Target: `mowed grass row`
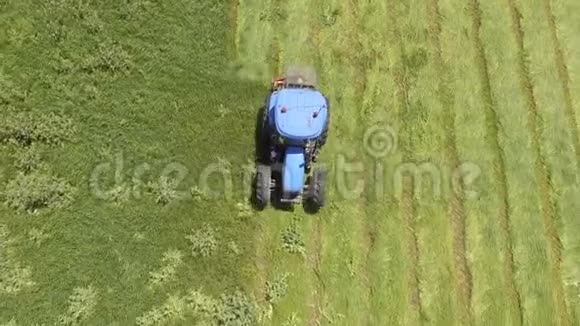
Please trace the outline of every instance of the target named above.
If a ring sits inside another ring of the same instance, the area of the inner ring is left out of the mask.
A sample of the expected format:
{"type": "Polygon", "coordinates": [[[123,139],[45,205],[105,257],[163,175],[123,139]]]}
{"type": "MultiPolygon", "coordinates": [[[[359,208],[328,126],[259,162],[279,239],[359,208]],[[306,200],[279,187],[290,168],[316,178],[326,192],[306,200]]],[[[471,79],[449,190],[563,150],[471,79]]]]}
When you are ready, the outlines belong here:
{"type": "MultiPolygon", "coordinates": [[[[469,255],[472,263],[473,283],[473,294],[472,303],[475,323],[479,324],[491,321],[495,324],[505,324],[518,325],[522,323],[521,293],[515,281],[514,242],[513,220],[519,217],[512,210],[519,203],[513,203],[508,193],[511,185],[506,175],[510,172],[507,163],[510,158],[506,157],[508,149],[503,146],[500,138],[504,131],[499,119],[500,102],[490,88],[490,68],[496,62],[490,63],[486,55],[485,36],[479,25],[482,19],[480,5],[476,0],[464,3],[453,1],[441,1],[441,12],[443,16],[443,52],[447,62],[454,62],[450,65],[454,79],[454,91],[458,145],[466,168],[465,180],[469,183],[466,192],[469,215],[469,255]],[[455,15],[460,11],[463,15],[455,15]]],[[[500,45],[499,41],[494,44],[500,45]]]]}
{"type": "MultiPolygon", "coordinates": [[[[310,234],[322,245],[311,248],[314,261],[318,260],[317,269],[317,291],[309,324],[338,322],[346,324],[354,324],[364,322],[368,315],[368,291],[365,276],[366,250],[366,217],[360,195],[352,187],[364,179],[365,175],[357,174],[344,175],[349,189],[345,189],[341,179],[346,171],[338,165],[340,159],[346,157],[346,161],[361,162],[362,149],[359,145],[360,124],[359,118],[360,98],[356,91],[359,86],[352,49],[356,46],[356,22],[359,18],[344,2],[331,1],[321,5],[304,5],[302,15],[308,17],[306,21],[300,19],[296,22],[299,26],[302,22],[310,26],[302,33],[298,32],[292,20],[288,22],[286,51],[282,51],[282,62],[289,64],[294,62],[314,65],[318,68],[321,90],[330,99],[331,121],[329,141],[321,160],[330,167],[327,188],[328,205],[325,212],[314,218],[320,218],[318,231],[310,234]],[[310,58],[300,58],[301,47],[311,47],[316,50],[310,58]],[[336,9],[341,13],[331,25],[326,19],[333,19],[332,14],[336,9]]],[[[296,12],[299,16],[302,9],[296,8],[296,12]]]]}
{"type": "Polygon", "coordinates": [[[552,279],[552,262],[548,256],[550,241],[545,235],[544,217],[540,205],[544,193],[539,191],[543,186],[537,178],[537,167],[538,153],[532,146],[532,138],[537,137],[536,132],[528,122],[529,104],[522,82],[521,55],[517,45],[517,37],[508,3],[501,1],[480,3],[482,22],[480,32],[487,61],[491,88],[491,95],[497,106],[497,111],[503,136],[500,139],[500,146],[505,152],[509,194],[510,215],[513,234],[517,286],[520,291],[524,322],[538,324],[553,323],[558,317],[553,283],[547,281],[552,279]]]}
{"type": "Polygon", "coordinates": [[[416,303],[411,305],[411,294],[413,290],[409,286],[416,278],[418,266],[412,267],[413,245],[408,241],[414,241],[414,229],[406,228],[402,215],[405,209],[399,204],[401,185],[396,177],[396,172],[403,159],[403,154],[401,149],[402,125],[399,114],[401,109],[397,97],[398,88],[392,69],[400,61],[397,54],[389,44],[391,24],[385,24],[388,8],[386,3],[359,3],[356,9],[359,15],[364,15],[365,19],[359,21],[359,25],[364,33],[360,38],[357,49],[359,70],[366,71],[364,94],[359,113],[363,120],[362,126],[369,132],[359,136],[360,145],[365,146],[367,185],[365,190],[367,227],[371,242],[366,265],[368,282],[370,286],[370,315],[368,321],[370,325],[399,324],[409,320],[409,312],[413,313],[413,319],[417,314],[416,303]],[[362,141],[369,140],[378,140],[380,131],[386,133],[384,146],[362,141]]]}
{"type": "Polygon", "coordinates": [[[425,66],[429,61],[429,40],[425,28],[427,22],[419,19],[425,12],[426,6],[417,2],[400,5],[393,1],[388,3],[387,13],[389,34],[387,41],[390,46],[389,56],[392,68],[390,76],[396,84],[396,91],[393,95],[396,99],[400,129],[398,146],[404,157],[401,165],[397,167],[397,175],[405,175],[404,182],[397,185],[399,189],[400,221],[405,240],[402,245],[405,249],[405,268],[407,291],[405,315],[404,321],[415,324],[423,318],[429,321],[447,323],[453,319],[455,308],[452,251],[450,224],[446,209],[447,197],[442,193],[438,195],[439,186],[444,184],[444,178],[439,174],[443,155],[443,144],[442,129],[438,130],[441,114],[436,97],[430,98],[427,94],[431,80],[425,66]],[[417,251],[412,251],[413,241],[417,241],[417,251]],[[418,169],[420,173],[412,175],[413,169],[418,169]],[[422,163],[428,164],[426,169],[422,163]]]}
{"type": "MultiPolygon", "coordinates": [[[[321,87],[332,101],[332,131],[334,138],[329,142],[321,160],[334,167],[331,171],[332,182],[328,190],[329,198],[334,198],[327,211],[320,212],[321,221],[316,221],[317,217],[305,216],[309,221],[304,229],[308,238],[307,254],[315,269],[319,259],[322,264],[319,271],[311,270],[310,283],[308,273],[292,281],[291,285],[309,289],[315,298],[305,296],[298,291],[280,304],[280,311],[301,311],[295,307],[298,302],[307,303],[312,311],[310,315],[303,316],[298,312],[299,318],[312,322],[331,322],[337,319],[349,324],[358,324],[369,318],[382,318],[396,320],[401,306],[400,296],[393,292],[403,286],[402,282],[388,282],[393,278],[403,274],[399,266],[392,263],[391,259],[401,262],[398,243],[384,238],[381,231],[370,240],[369,230],[374,228],[364,217],[365,208],[355,201],[361,197],[345,198],[341,196],[349,195],[335,173],[344,173],[335,166],[340,155],[346,155],[347,159],[362,163],[355,159],[363,154],[360,139],[363,134],[359,119],[363,102],[375,100],[377,96],[365,96],[360,91],[362,85],[353,83],[368,83],[354,48],[358,46],[357,42],[369,42],[361,39],[360,29],[355,28],[363,12],[380,19],[381,15],[374,15],[373,8],[354,8],[339,2],[310,7],[304,4],[287,5],[278,11],[285,20],[278,23],[280,28],[274,38],[280,41],[280,64],[303,63],[316,65],[321,73],[320,77],[321,87]],[[389,313],[378,313],[372,317],[368,315],[371,294],[389,313]],[[384,287],[369,289],[370,281],[379,280],[384,287]],[[375,241],[374,247],[378,250],[370,252],[369,241],[375,241]],[[383,289],[393,301],[385,300],[383,289]],[[395,273],[385,275],[385,271],[395,269],[395,273]],[[298,49],[294,44],[302,44],[298,49]],[[378,267],[387,265],[384,270],[378,267]]],[[[348,175],[347,189],[357,185],[356,180],[368,175],[370,166],[366,166],[364,175],[348,175]]],[[[390,226],[385,229],[390,238],[396,238],[398,233],[390,226]]],[[[286,314],[282,313],[274,317],[273,323],[282,321],[286,314]]],[[[364,110],[377,110],[367,104],[364,110]]],[[[291,261],[287,261],[274,264],[284,266],[291,261]]],[[[381,78],[380,74],[375,74],[376,82],[381,78]]],[[[373,183],[368,182],[366,187],[373,187],[373,183]]],[[[372,210],[384,215],[377,208],[372,210]]],[[[394,220],[389,214],[385,219],[394,220]]],[[[380,111],[375,114],[377,118],[381,115],[380,111]]],[[[287,218],[288,213],[280,213],[287,218]]]]}
{"type": "MultiPolygon", "coordinates": [[[[305,301],[309,293],[308,270],[304,257],[298,253],[291,254],[282,249],[282,232],[293,223],[295,218],[302,220],[298,222],[302,238],[306,237],[304,228],[306,224],[303,218],[303,214],[282,212],[270,208],[255,215],[259,227],[255,236],[255,259],[254,291],[259,301],[265,301],[267,297],[267,282],[272,282],[281,277],[287,276],[288,291],[282,304],[273,306],[270,318],[263,321],[266,323],[279,324],[294,314],[301,320],[308,318],[309,311],[305,301]],[[289,309],[284,308],[283,302],[288,302],[289,309]]],[[[280,26],[282,22],[280,14],[284,8],[279,6],[273,1],[240,1],[238,5],[237,28],[236,32],[238,41],[238,66],[243,67],[239,72],[241,78],[257,78],[264,85],[261,105],[265,105],[265,99],[272,79],[280,73],[275,62],[279,60],[279,40],[280,26]]]]}
{"type": "Polygon", "coordinates": [[[497,149],[493,145],[494,131],[489,124],[494,122],[488,120],[487,106],[477,61],[478,54],[473,42],[474,35],[470,35],[472,28],[472,18],[469,14],[469,3],[454,1],[432,1],[430,18],[432,22],[431,33],[437,33],[437,23],[440,29],[439,49],[431,49],[440,52],[441,62],[433,62],[433,73],[440,71],[441,75],[434,75],[436,85],[440,85],[440,92],[435,95],[440,98],[440,106],[446,107],[455,113],[449,112],[443,122],[450,132],[454,133],[461,166],[450,167],[450,171],[463,179],[454,181],[465,182],[462,188],[452,181],[451,192],[465,191],[464,196],[467,220],[467,251],[472,277],[471,310],[473,323],[478,324],[489,322],[493,324],[506,324],[509,311],[518,307],[511,307],[509,293],[504,285],[506,281],[504,272],[508,263],[501,258],[510,249],[506,244],[506,235],[500,226],[502,215],[501,183],[506,181],[498,178],[497,169],[501,169],[497,149]]]}
{"type": "Polygon", "coordinates": [[[558,69],[558,75],[560,84],[565,97],[566,105],[565,109],[568,126],[575,145],[576,159],[577,168],[580,169],[580,137],[579,133],[580,127],[580,97],[576,91],[580,85],[580,42],[576,36],[580,28],[580,24],[576,18],[580,9],[580,5],[577,1],[563,0],[544,0],[544,10],[546,17],[550,24],[550,28],[554,52],[554,59],[558,69]]]}
{"type": "MultiPolygon", "coordinates": [[[[580,4],[576,1],[555,1],[550,1],[552,12],[555,18],[555,23],[557,30],[557,37],[563,53],[563,59],[569,80],[568,87],[570,89],[573,112],[575,113],[577,128],[580,117],[580,96],[576,90],[580,89],[580,40],[577,36],[580,31],[580,22],[576,18],[580,10],[580,4]]],[[[580,245],[577,233],[573,230],[578,230],[580,221],[578,218],[563,220],[565,224],[564,234],[562,236],[562,240],[565,251],[563,259],[563,280],[565,284],[569,302],[570,312],[576,319],[580,318],[580,245]]],[[[568,199],[568,204],[572,205],[577,204],[577,200],[568,199]]],[[[577,189],[580,176],[576,175],[576,189],[577,189]]],[[[577,213],[580,209],[576,207],[575,210],[577,213]]],[[[578,165],[575,168],[580,169],[578,165]]],[[[576,153],[577,157],[580,153],[576,153]]],[[[577,194],[574,198],[578,198],[577,194]]]]}
{"type": "Polygon", "coordinates": [[[576,135],[570,127],[568,119],[570,119],[566,86],[559,75],[559,68],[558,49],[553,49],[557,44],[549,48],[544,45],[552,36],[550,32],[551,26],[545,10],[537,10],[545,2],[536,1],[517,1],[522,15],[522,27],[524,32],[526,49],[530,59],[530,71],[534,85],[534,89],[543,126],[542,144],[550,175],[551,187],[554,194],[554,201],[556,216],[555,223],[559,239],[562,243],[559,260],[555,262],[560,270],[560,278],[563,301],[567,305],[566,310],[560,309],[559,314],[570,314],[569,309],[575,309],[578,298],[578,288],[574,278],[575,268],[571,263],[575,257],[579,257],[580,251],[580,235],[575,231],[578,227],[578,214],[580,207],[576,198],[580,198],[580,175],[577,168],[575,141],[576,135]]]}
{"type": "MultiPolygon", "coordinates": [[[[326,318],[338,318],[349,315],[340,304],[340,300],[348,296],[335,297],[329,301],[325,289],[335,280],[323,272],[325,268],[319,266],[321,261],[333,271],[338,270],[338,277],[348,277],[349,262],[345,256],[353,256],[360,252],[352,248],[362,241],[349,239],[358,234],[356,225],[361,225],[362,219],[352,219],[345,216],[361,216],[349,206],[334,207],[330,202],[327,211],[314,216],[304,214],[301,207],[297,205],[295,213],[291,213],[269,209],[258,215],[264,220],[259,222],[264,226],[264,236],[272,242],[258,242],[268,254],[266,261],[274,271],[281,273],[289,272],[293,275],[289,279],[289,291],[286,297],[275,309],[271,323],[276,325],[286,321],[293,313],[300,322],[309,324],[319,322],[326,318]],[[303,257],[299,254],[295,257],[280,249],[281,243],[280,235],[286,227],[290,226],[293,218],[298,219],[299,233],[306,245],[303,257]],[[340,254],[335,263],[335,253],[340,254]],[[324,254],[328,250],[333,254],[324,254]],[[335,222],[341,219],[342,223],[335,222]]],[[[316,66],[319,59],[319,48],[313,37],[320,19],[317,9],[309,10],[309,5],[305,3],[286,4],[282,2],[272,1],[267,3],[248,3],[244,8],[244,2],[240,3],[240,14],[260,10],[257,21],[251,21],[255,24],[269,24],[270,28],[259,28],[248,33],[267,33],[268,39],[252,36],[253,40],[260,39],[269,44],[270,48],[262,52],[271,54],[266,61],[272,72],[272,76],[283,73],[286,66],[294,64],[308,64],[316,66]]],[[[338,133],[341,129],[341,119],[346,113],[338,105],[333,103],[332,133],[338,133]]],[[[334,141],[330,140],[323,154],[322,161],[332,167],[334,141]]],[[[356,298],[364,297],[364,291],[357,291],[356,284],[351,287],[347,287],[349,292],[356,291],[356,298]]],[[[246,44],[242,41],[240,45],[240,51],[253,46],[251,40],[246,44]]],[[[320,82],[323,86],[328,75],[320,75],[320,82]]],[[[332,198],[333,193],[330,183],[328,189],[328,198],[332,198]]],[[[258,58],[249,56],[246,60],[251,64],[258,58]]],[[[335,98],[330,90],[323,89],[330,98],[335,98]]],[[[238,24],[240,34],[246,33],[242,26],[238,24]]],[[[342,70],[339,79],[348,79],[342,70]]],[[[351,284],[353,282],[342,280],[340,284],[351,284]]],[[[358,256],[356,261],[363,261],[358,256]]]]}

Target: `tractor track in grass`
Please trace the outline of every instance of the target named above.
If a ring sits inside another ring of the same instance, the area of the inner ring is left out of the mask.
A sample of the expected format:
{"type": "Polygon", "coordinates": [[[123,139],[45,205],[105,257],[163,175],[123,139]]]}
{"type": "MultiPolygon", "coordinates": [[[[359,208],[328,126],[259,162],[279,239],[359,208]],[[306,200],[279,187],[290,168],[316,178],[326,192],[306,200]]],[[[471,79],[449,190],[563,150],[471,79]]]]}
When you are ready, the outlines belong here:
{"type": "Polygon", "coordinates": [[[271,263],[266,250],[272,242],[272,238],[267,236],[268,231],[266,226],[262,222],[258,222],[258,229],[256,233],[255,256],[254,260],[256,271],[255,280],[257,284],[255,286],[256,296],[260,302],[266,297],[265,286],[269,276],[271,263]]]}
{"type": "MultiPolygon", "coordinates": [[[[499,222],[503,232],[502,236],[504,246],[503,250],[504,274],[506,290],[512,307],[512,322],[518,325],[523,325],[523,311],[520,294],[517,288],[515,279],[516,269],[514,259],[510,218],[509,192],[507,180],[505,154],[499,142],[499,136],[500,130],[495,101],[493,97],[489,72],[488,64],[482,39],[481,38],[481,29],[482,21],[480,5],[478,0],[471,0],[470,7],[470,13],[472,20],[472,32],[474,45],[476,52],[475,60],[481,82],[483,101],[485,107],[486,129],[486,139],[494,155],[493,159],[494,177],[500,201],[500,205],[498,214],[499,222]]],[[[430,0],[434,2],[438,0],[430,0]]]]}
{"type": "MultiPolygon", "coordinates": [[[[323,247],[322,243],[323,223],[321,215],[317,215],[314,222],[314,226],[312,234],[312,247],[314,251],[311,255],[309,255],[310,266],[315,276],[315,287],[312,292],[311,301],[311,309],[307,325],[314,326],[318,326],[321,324],[322,314],[322,298],[324,297],[325,287],[321,272],[322,258],[322,253],[323,247]]],[[[319,50],[320,38],[320,27],[317,21],[311,23],[310,36],[312,43],[315,48],[315,57],[316,67],[320,69],[320,55],[319,50]]],[[[318,76],[318,82],[320,83],[320,77],[318,76]]]]}
{"type": "MultiPolygon", "coordinates": [[[[412,310],[413,316],[411,317],[415,324],[419,322],[419,318],[423,315],[423,311],[420,291],[419,262],[420,255],[417,235],[416,230],[416,206],[413,190],[413,182],[406,177],[403,181],[403,189],[400,200],[400,215],[405,231],[406,244],[408,248],[407,254],[409,262],[407,285],[409,293],[408,298],[408,302],[412,310]]],[[[409,97],[409,84],[408,82],[409,68],[404,62],[394,74],[394,81],[398,91],[396,95],[402,112],[400,119],[404,134],[404,138],[409,138],[408,134],[409,122],[404,117],[406,113],[410,110],[409,97]]],[[[401,34],[397,23],[395,3],[392,0],[387,3],[389,14],[387,18],[391,23],[387,25],[403,59],[405,63],[405,48],[401,34]]],[[[403,162],[409,162],[411,157],[411,149],[405,146],[401,146],[403,153],[403,162]]],[[[409,140],[405,140],[405,144],[409,145],[409,140]]]]}
{"type": "Polygon", "coordinates": [[[239,30],[238,21],[240,0],[231,0],[230,9],[230,17],[232,28],[234,55],[236,57],[238,56],[239,46],[239,30]]]}
{"type": "MultiPolygon", "coordinates": [[[[453,255],[457,282],[456,286],[458,305],[461,312],[461,323],[465,325],[473,323],[472,301],[473,285],[472,275],[467,257],[466,224],[467,217],[464,200],[464,193],[463,188],[460,183],[458,188],[451,193],[451,197],[448,208],[453,236],[453,255]]],[[[452,169],[458,168],[460,161],[456,142],[455,127],[454,96],[451,89],[448,75],[443,58],[441,44],[441,18],[438,0],[428,0],[427,7],[429,22],[429,34],[434,51],[434,60],[441,78],[437,87],[440,101],[443,107],[444,120],[448,126],[445,133],[445,149],[449,164],[452,169]]]]}
{"type": "Polygon", "coordinates": [[[575,150],[577,169],[580,169],[580,136],[578,130],[578,126],[575,114],[571,91],[570,88],[570,78],[566,62],[566,59],[558,36],[556,19],[552,9],[551,0],[544,0],[544,10],[549,24],[551,37],[553,45],[555,62],[558,72],[558,76],[560,80],[565,102],[565,112],[573,140],[575,150]]]}
{"type": "Polygon", "coordinates": [[[515,36],[518,50],[518,61],[520,82],[526,102],[528,110],[528,128],[531,135],[531,143],[535,156],[535,171],[541,198],[541,209],[545,230],[545,236],[547,240],[549,249],[548,256],[550,263],[552,279],[552,286],[554,293],[554,301],[555,307],[558,312],[559,320],[559,325],[571,325],[570,315],[569,314],[564,291],[561,272],[562,254],[562,245],[556,228],[555,221],[557,214],[550,184],[550,177],[547,165],[543,156],[541,145],[541,136],[542,132],[539,119],[540,118],[527,59],[524,42],[524,32],[521,25],[521,15],[514,0],[506,0],[509,7],[512,24],[512,30],[515,36]]]}
{"type": "Polygon", "coordinates": [[[324,284],[321,272],[321,265],[322,261],[321,257],[322,247],[322,218],[319,216],[315,216],[314,227],[312,234],[312,247],[315,253],[308,255],[309,259],[309,263],[316,277],[316,287],[312,289],[311,306],[311,311],[308,320],[307,325],[314,326],[320,326],[322,314],[322,301],[324,290],[324,284]]]}

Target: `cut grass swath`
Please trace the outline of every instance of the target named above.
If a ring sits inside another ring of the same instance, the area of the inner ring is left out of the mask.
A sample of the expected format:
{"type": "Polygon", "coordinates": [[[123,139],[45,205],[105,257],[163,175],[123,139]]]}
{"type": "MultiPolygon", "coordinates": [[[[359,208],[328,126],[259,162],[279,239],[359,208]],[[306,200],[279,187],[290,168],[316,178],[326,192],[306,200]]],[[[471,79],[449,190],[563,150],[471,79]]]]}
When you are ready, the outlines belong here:
{"type": "Polygon", "coordinates": [[[536,94],[531,76],[530,67],[528,60],[529,51],[526,47],[524,38],[525,36],[522,24],[522,16],[517,4],[514,0],[508,0],[512,22],[512,30],[514,34],[518,48],[518,62],[520,82],[525,97],[528,110],[528,126],[531,137],[532,146],[535,156],[535,172],[539,187],[541,203],[541,208],[544,222],[545,234],[548,241],[548,250],[551,268],[551,281],[554,292],[554,305],[557,312],[557,317],[560,325],[569,325],[571,321],[569,315],[562,282],[561,271],[561,263],[562,259],[561,244],[556,226],[557,213],[550,183],[550,177],[546,161],[541,144],[543,135],[536,94]]]}
{"type": "MultiPolygon", "coordinates": [[[[580,2],[572,0],[552,0],[550,4],[557,28],[556,32],[563,56],[569,81],[568,86],[572,91],[570,95],[577,125],[580,129],[578,124],[580,117],[580,93],[572,90],[580,89],[580,37],[580,21],[577,17],[580,12],[580,2]]],[[[580,218],[572,217],[567,214],[562,214],[562,221],[565,225],[564,232],[561,236],[564,249],[564,255],[562,264],[563,278],[566,288],[570,313],[576,323],[580,323],[580,268],[580,238],[578,232],[573,231],[580,229],[580,218]]],[[[572,206],[578,204],[578,200],[569,198],[578,198],[578,194],[568,190],[568,196],[562,196],[560,200],[561,205],[569,204],[572,211],[579,212],[580,208],[572,206]]],[[[575,181],[579,181],[580,177],[577,173],[575,181]]],[[[572,180],[572,175],[566,177],[572,180]]],[[[560,77],[563,71],[559,71],[560,77]]],[[[578,182],[575,189],[579,187],[578,182]]]]}
{"type": "MultiPolygon", "coordinates": [[[[569,300],[575,301],[574,295],[566,295],[567,289],[563,286],[571,280],[565,275],[570,275],[571,270],[566,270],[564,262],[567,256],[573,257],[575,249],[574,239],[575,235],[567,233],[577,225],[576,219],[580,208],[575,200],[570,199],[580,197],[578,178],[576,147],[576,139],[575,129],[571,128],[570,115],[573,110],[569,91],[566,82],[567,76],[559,43],[555,37],[554,20],[541,11],[536,9],[543,4],[538,0],[517,2],[523,17],[521,26],[524,32],[524,45],[528,55],[530,79],[533,84],[535,97],[537,101],[538,114],[542,131],[541,135],[541,144],[551,188],[554,208],[554,229],[558,236],[556,240],[559,252],[553,252],[558,275],[560,279],[558,282],[563,282],[559,304],[565,304],[559,314],[570,313],[571,304],[569,300]],[[544,47],[550,38],[554,44],[554,49],[544,47]],[[560,243],[561,238],[568,241],[560,243]],[[545,60],[551,56],[554,60],[545,60]],[[557,86],[560,82],[561,88],[557,86]]],[[[580,244],[578,237],[575,245],[580,244]]],[[[574,322],[570,320],[561,322],[574,322]]]]}
{"type": "MultiPolygon", "coordinates": [[[[510,204],[508,196],[508,188],[506,172],[505,154],[500,145],[499,138],[500,129],[497,113],[497,106],[493,97],[488,65],[484,45],[481,38],[481,30],[482,19],[479,1],[475,0],[470,2],[469,15],[472,21],[472,29],[474,52],[473,57],[476,63],[481,90],[486,130],[484,139],[486,140],[492,158],[489,166],[493,171],[493,188],[497,190],[497,203],[498,208],[497,216],[501,232],[500,240],[503,265],[503,274],[504,290],[507,294],[509,306],[511,324],[522,325],[523,321],[521,298],[515,280],[516,269],[513,254],[512,234],[510,216],[510,204]]],[[[496,301],[500,306],[493,307],[502,310],[501,303],[496,301]]],[[[490,278],[489,283],[494,282],[490,278]]]]}
{"type": "MultiPolygon", "coordinates": [[[[473,285],[473,278],[467,258],[467,215],[464,201],[465,195],[462,183],[457,183],[450,193],[448,213],[451,220],[451,226],[453,234],[453,254],[455,261],[457,284],[458,306],[460,313],[459,319],[463,325],[473,323],[472,301],[473,285]]],[[[431,12],[427,16],[426,21],[430,22],[430,33],[431,41],[434,45],[434,64],[439,67],[438,74],[440,79],[436,87],[443,110],[441,120],[446,125],[443,144],[446,160],[445,165],[447,169],[454,172],[459,168],[460,164],[455,132],[455,123],[456,117],[452,101],[453,97],[449,84],[449,79],[444,68],[440,39],[441,28],[439,20],[440,16],[437,2],[432,2],[429,8],[431,12]]]]}
{"type": "Polygon", "coordinates": [[[549,265],[545,250],[547,243],[542,231],[541,214],[537,204],[540,200],[537,181],[534,174],[534,152],[529,150],[529,135],[527,129],[525,117],[527,113],[525,98],[522,91],[518,72],[519,62],[518,50],[511,27],[512,23],[508,4],[504,1],[480,2],[481,25],[479,33],[486,57],[491,89],[491,97],[495,101],[498,123],[502,131],[499,135],[499,147],[504,149],[506,174],[508,189],[509,214],[511,218],[514,258],[516,268],[515,273],[516,286],[520,292],[524,322],[551,323],[554,314],[551,287],[544,281],[550,277],[549,265]]]}

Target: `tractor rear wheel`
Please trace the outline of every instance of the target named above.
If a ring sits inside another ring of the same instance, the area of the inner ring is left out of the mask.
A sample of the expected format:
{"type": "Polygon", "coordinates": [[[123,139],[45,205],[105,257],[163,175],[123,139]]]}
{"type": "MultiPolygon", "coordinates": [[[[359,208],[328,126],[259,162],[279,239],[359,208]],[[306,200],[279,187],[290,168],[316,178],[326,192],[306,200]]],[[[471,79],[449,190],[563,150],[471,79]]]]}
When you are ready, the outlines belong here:
{"type": "Polygon", "coordinates": [[[310,179],[306,201],[305,200],[306,208],[309,212],[314,213],[318,212],[325,204],[325,192],[326,174],[326,170],[322,169],[316,169],[313,173],[310,179]]]}
{"type": "Polygon", "coordinates": [[[270,203],[271,193],[271,167],[260,163],[257,167],[256,180],[256,203],[259,209],[263,209],[270,203]]]}

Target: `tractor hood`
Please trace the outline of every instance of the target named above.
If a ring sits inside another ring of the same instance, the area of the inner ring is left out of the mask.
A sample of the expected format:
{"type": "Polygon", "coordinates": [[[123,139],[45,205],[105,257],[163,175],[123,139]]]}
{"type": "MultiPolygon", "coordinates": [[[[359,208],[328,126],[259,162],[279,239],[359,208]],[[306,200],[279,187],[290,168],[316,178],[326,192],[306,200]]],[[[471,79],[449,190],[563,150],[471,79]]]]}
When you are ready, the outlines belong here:
{"type": "Polygon", "coordinates": [[[323,131],[327,120],[328,109],[326,100],[320,92],[316,90],[306,89],[284,89],[279,92],[274,105],[274,118],[277,130],[280,135],[287,138],[297,140],[309,139],[318,137],[323,131]]]}

